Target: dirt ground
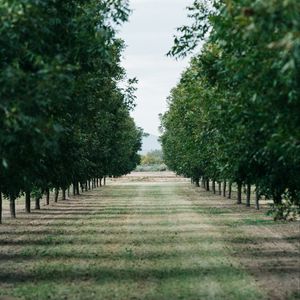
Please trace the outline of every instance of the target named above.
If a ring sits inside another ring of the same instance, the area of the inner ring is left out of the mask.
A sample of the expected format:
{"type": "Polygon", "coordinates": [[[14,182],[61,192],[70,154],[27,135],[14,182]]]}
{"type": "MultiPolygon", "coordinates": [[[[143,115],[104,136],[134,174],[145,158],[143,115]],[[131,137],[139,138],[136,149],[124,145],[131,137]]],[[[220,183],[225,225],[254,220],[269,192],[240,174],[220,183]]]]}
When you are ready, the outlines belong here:
{"type": "Polygon", "coordinates": [[[240,205],[236,205],[234,199],[230,200],[190,185],[189,180],[176,176],[170,172],[156,172],[154,173],[134,173],[118,179],[109,179],[106,187],[93,190],[76,197],[45,207],[28,215],[24,214],[21,200],[18,206],[18,220],[12,220],[8,218],[6,202],[4,224],[0,226],[0,299],[276,299],[300,299],[300,222],[282,222],[276,223],[266,215],[266,204],[260,211],[240,205]]]}

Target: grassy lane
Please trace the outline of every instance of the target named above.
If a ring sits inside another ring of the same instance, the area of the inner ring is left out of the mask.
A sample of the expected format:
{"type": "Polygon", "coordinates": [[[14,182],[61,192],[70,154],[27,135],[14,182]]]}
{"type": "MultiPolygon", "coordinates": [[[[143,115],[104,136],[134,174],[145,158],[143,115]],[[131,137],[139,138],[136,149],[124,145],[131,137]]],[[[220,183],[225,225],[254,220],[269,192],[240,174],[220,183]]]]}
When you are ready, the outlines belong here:
{"type": "MultiPolygon", "coordinates": [[[[252,213],[244,225],[245,220],[237,217],[237,212],[230,206],[219,205],[217,197],[210,198],[209,194],[194,190],[188,183],[179,181],[174,178],[173,182],[163,181],[152,182],[120,181],[101,189],[92,191],[72,200],[65,201],[33,214],[31,218],[21,215],[17,221],[11,221],[0,227],[0,295],[24,299],[267,299],[268,290],[264,287],[251,264],[247,263],[248,256],[242,257],[238,249],[254,257],[257,252],[245,245],[257,237],[243,235],[248,226],[267,226],[268,219],[252,213]]],[[[297,288],[288,286],[289,296],[285,292],[284,297],[297,298],[297,288]]],[[[294,262],[299,263],[294,256],[289,256],[294,262]]],[[[291,247],[290,252],[296,254],[295,249],[291,247]]],[[[295,246],[287,242],[283,245],[295,246]]]]}

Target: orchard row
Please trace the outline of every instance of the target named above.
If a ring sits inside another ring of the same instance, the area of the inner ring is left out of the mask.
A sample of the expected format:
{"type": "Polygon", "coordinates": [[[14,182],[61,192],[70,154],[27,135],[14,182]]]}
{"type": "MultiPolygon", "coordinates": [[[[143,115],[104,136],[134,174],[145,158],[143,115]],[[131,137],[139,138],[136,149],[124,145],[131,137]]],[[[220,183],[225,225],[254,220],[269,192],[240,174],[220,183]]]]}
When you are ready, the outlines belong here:
{"type": "Polygon", "coordinates": [[[180,36],[175,38],[175,45],[169,54],[180,58],[201,45],[201,51],[193,57],[188,68],[182,75],[180,82],[172,91],[169,100],[169,110],[161,117],[162,129],[162,141],[165,159],[168,166],[178,173],[190,177],[198,184],[201,177],[205,183],[227,182],[229,187],[234,183],[238,186],[238,203],[243,185],[247,187],[249,196],[251,186],[255,186],[257,197],[264,196],[273,200],[276,218],[285,218],[290,210],[299,210],[300,200],[300,37],[300,4],[299,0],[280,1],[266,0],[262,1],[244,0],[222,1],[196,1],[189,10],[189,14],[193,21],[192,25],[179,28],[180,36]]]}
{"type": "MultiPolygon", "coordinates": [[[[119,26],[127,20],[129,12],[126,1],[94,0],[39,0],[33,1],[1,0],[0,47],[0,194],[10,200],[11,214],[15,218],[15,200],[22,194],[26,194],[30,202],[30,195],[39,200],[44,193],[48,195],[50,189],[66,191],[71,184],[75,187],[85,184],[94,178],[103,178],[107,176],[119,176],[127,173],[134,169],[139,161],[138,151],[141,145],[142,130],[135,125],[130,113],[134,106],[135,80],[127,80],[124,69],[119,65],[124,42],[115,35],[119,26]]],[[[26,204],[26,210],[30,213],[30,203],[26,204]]]]}

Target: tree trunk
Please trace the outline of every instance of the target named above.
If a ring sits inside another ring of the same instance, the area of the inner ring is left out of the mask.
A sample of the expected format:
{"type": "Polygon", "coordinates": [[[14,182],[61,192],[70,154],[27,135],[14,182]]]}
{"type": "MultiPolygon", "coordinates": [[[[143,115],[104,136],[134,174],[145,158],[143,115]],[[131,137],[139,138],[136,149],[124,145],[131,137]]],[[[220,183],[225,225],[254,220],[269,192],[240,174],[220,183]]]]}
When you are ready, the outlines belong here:
{"type": "Polygon", "coordinates": [[[100,187],[102,187],[102,176],[99,181],[100,187]]]}
{"type": "Polygon", "coordinates": [[[59,192],[59,188],[55,188],[55,193],[54,202],[57,203],[58,201],[59,192]]]}
{"type": "Polygon", "coordinates": [[[207,179],[206,182],[206,190],[209,191],[210,191],[209,179],[207,179]]]}
{"type": "Polygon", "coordinates": [[[80,185],[82,194],[84,191],[84,186],[81,182],[80,185]]]}
{"type": "Polygon", "coordinates": [[[214,194],[216,194],[216,187],[215,183],[216,183],[214,179],[212,182],[212,189],[214,194]]]}
{"type": "Polygon", "coordinates": [[[223,197],[226,197],[226,188],[227,184],[226,179],[223,183],[223,197]]]}
{"type": "Polygon", "coordinates": [[[218,185],[218,192],[220,196],[222,194],[221,189],[221,183],[219,180],[218,185]]]}
{"type": "Polygon", "coordinates": [[[2,224],[2,194],[0,189],[0,224],[2,224]]]}
{"type": "Polygon", "coordinates": [[[46,205],[49,205],[50,203],[50,192],[48,187],[46,190],[46,205]]]}
{"type": "Polygon", "coordinates": [[[196,178],[195,181],[195,183],[196,187],[200,187],[200,178],[196,178]]]}
{"type": "Polygon", "coordinates": [[[251,184],[248,183],[247,185],[246,200],[246,206],[249,207],[250,207],[251,195],[251,184]]]}
{"type": "Polygon", "coordinates": [[[79,182],[76,182],[76,194],[79,195],[80,195],[79,182]]]}
{"type": "Polygon", "coordinates": [[[15,219],[16,217],[16,210],[15,203],[15,199],[14,197],[10,197],[10,214],[12,219],[15,219]]]}
{"type": "Polygon", "coordinates": [[[30,191],[26,191],[25,194],[25,211],[26,213],[30,213],[31,211],[31,198],[30,191]]]}
{"type": "Polygon", "coordinates": [[[273,196],[273,200],[276,205],[278,205],[282,204],[282,198],[281,194],[277,193],[276,192],[273,196]]]}
{"type": "Polygon", "coordinates": [[[91,190],[91,183],[89,179],[88,182],[88,190],[91,190]]]}
{"type": "Polygon", "coordinates": [[[76,185],[74,181],[73,183],[73,196],[77,195],[76,194],[76,185]]]}
{"type": "Polygon", "coordinates": [[[66,200],[66,189],[62,189],[62,200],[66,200]]]}
{"type": "Polygon", "coordinates": [[[67,191],[67,197],[70,198],[70,186],[68,186],[67,191]]]}
{"type": "Polygon", "coordinates": [[[228,188],[228,194],[227,198],[230,199],[231,199],[232,189],[232,184],[230,181],[228,188]]]}
{"type": "Polygon", "coordinates": [[[35,209],[40,210],[40,196],[36,196],[35,199],[35,209]]]}
{"type": "Polygon", "coordinates": [[[201,186],[203,188],[205,188],[205,179],[206,178],[202,177],[201,186]]]}
{"type": "Polygon", "coordinates": [[[256,205],[256,209],[259,210],[260,208],[259,199],[260,201],[260,195],[257,189],[256,191],[256,197],[255,201],[256,205]]]}
{"type": "Polygon", "coordinates": [[[237,204],[241,204],[242,202],[242,184],[240,183],[238,183],[237,199],[237,204]]]}

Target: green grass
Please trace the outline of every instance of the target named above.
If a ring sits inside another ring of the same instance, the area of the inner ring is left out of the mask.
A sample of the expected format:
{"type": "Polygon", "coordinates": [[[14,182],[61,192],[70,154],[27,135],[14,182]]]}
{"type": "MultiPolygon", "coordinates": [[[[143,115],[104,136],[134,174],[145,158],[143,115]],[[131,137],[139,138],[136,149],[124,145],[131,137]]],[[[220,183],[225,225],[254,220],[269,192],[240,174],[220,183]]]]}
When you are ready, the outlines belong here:
{"type": "MultiPolygon", "coordinates": [[[[32,219],[24,219],[22,223],[11,222],[1,227],[0,238],[0,296],[11,296],[22,299],[56,299],[230,299],[266,299],[266,294],[257,284],[255,279],[232,254],[232,250],[220,224],[237,221],[227,219],[229,208],[209,208],[200,204],[197,198],[189,200],[182,194],[189,193],[193,197],[192,191],[188,192],[187,185],[157,183],[159,184],[116,185],[88,193],[76,200],[62,202],[49,208],[44,214],[33,214],[32,219]]],[[[258,220],[249,219],[242,224],[249,225],[260,223],[258,220]]],[[[236,236],[236,243],[250,242],[247,238],[239,240],[236,236]]]]}

